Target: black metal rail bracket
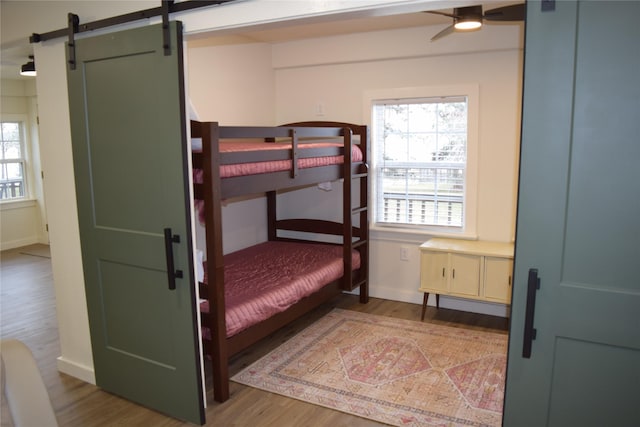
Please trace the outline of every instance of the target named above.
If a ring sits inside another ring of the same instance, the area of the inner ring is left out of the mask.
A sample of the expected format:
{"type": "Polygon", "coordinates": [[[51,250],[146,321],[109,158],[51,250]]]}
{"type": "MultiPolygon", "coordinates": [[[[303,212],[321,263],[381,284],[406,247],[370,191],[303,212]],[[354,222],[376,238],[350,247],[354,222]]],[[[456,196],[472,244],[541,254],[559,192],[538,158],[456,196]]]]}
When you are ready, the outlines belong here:
{"type": "Polygon", "coordinates": [[[173,6],[174,0],[162,0],[162,15],[163,41],[164,56],[171,56],[171,51],[170,40],[169,17],[170,7],[173,6]]]}
{"type": "Polygon", "coordinates": [[[69,66],[71,70],[75,70],[76,68],[75,42],[75,35],[78,31],[79,25],[79,16],[72,13],[68,13],[68,60],[69,66]]]}

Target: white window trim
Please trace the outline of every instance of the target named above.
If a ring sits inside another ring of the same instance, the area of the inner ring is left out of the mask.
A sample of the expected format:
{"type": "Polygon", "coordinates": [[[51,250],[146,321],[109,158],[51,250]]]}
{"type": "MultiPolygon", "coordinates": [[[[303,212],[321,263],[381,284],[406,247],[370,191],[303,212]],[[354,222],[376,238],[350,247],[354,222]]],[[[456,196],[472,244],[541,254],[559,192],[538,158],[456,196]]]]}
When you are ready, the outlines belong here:
{"type": "MultiPolygon", "coordinates": [[[[363,115],[369,128],[373,133],[372,118],[373,105],[377,100],[400,100],[410,98],[425,98],[459,96],[467,96],[468,107],[467,163],[466,168],[464,201],[465,205],[464,226],[460,229],[450,229],[446,227],[379,224],[374,222],[376,211],[370,212],[372,237],[388,240],[398,238],[416,240],[423,240],[428,236],[442,236],[465,239],[477,239],[478,160],[479,142],[479,84],[458,84],[452,85],[396,88],[369,90],[363,93],[363,115]]],[[[369,145],[371,152],[369,156],[371,160],[370,181],[370,194],[375,198],[377,181],[371,178],[376,176],[376,156],[372,133],[369,145]]],[[[377,205],[370,200],[369,205],[374,211],[377,205]]]]}
{"type": "Polygon", "coordinates": [[[20,202],[29,202],[34,200],[31,191],[31,187],[30,183],[33,178],[31,168],[31,157],[29,125],[29,117],[25,114],[3,114],[0,115],[0,122],[21,122],[22,140],[22,155],[24,182],[24,197],[15,199],[10,199],[0,200],[0,204],[17,204],[21,207],[20,202]]]}

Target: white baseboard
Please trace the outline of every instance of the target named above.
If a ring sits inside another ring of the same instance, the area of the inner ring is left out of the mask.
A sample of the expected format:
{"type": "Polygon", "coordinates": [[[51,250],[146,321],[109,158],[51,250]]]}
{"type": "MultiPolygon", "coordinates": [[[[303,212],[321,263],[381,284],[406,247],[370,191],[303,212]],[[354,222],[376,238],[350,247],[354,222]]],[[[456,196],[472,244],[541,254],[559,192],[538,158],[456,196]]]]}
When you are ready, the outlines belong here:
{"type": "MultiPolygon", "coordinates": [[[[510,311],[510,306],[503,304],[477,301],[473,300],[446,296],[440,296],[440,308],[452,309],[457,310],[502,317],[509,317],[510,311]]],[[[370,285],[370,296],[372,297],[396,301],[419,304],[422,305],[423,293],[416,290],[412,291],[373,285],[370,285]]],[[[428,306],[435,306],[435,298],[430,297],[428,306]]]]}
{"type": "Polygon", "coordinates": [[[57,358],[57,363],[58,371],[74,377],[91,384],[95,384],[95,373],[93,368],[79,364],[75,362],[71,361],[61,356],[57,358]]]}
{"type": "Polygon", "coordinates": [[[441,296],[440,301],[440,307],[444,308],[477,313],[506,318],[510,316],[510,306],[503,304],[477,301],[468,299],[458,298],[445,296],[441,296]]]}
{"type": "Polygon", "coordinates": [[[384,299],[389,300],[418,304],[422,304],[423,293],[416,291],[408,291],[400,289],[382,287],[378,286],[370,285],[369,293],[371,297],[384,299]]]}
{"type": "Polygon", "coordinates": [[[0,242],[0,250],[4,251],[5,250],[13,249],[34,244],[39,243],[39,240],[37,236],[33,236],[31,237],[4,242],[0,242]]]}

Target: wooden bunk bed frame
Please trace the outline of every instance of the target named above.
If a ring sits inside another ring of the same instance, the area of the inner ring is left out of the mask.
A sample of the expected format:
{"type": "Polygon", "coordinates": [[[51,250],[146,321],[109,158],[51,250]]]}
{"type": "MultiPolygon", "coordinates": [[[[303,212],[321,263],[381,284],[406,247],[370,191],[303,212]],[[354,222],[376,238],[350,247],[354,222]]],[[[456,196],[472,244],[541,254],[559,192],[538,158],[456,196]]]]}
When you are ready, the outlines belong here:
{"type": "Polygon", "coordinates": [[[276,127],[224,127],[215,122],[199,122],[191,121],[192,138],[202,138],[202,152],[193,154],[193,168],[203,170],[203,184],[194,184],[195,199],[204,201],[208,282],[207,286],[200,284],[200,298],[209,300],[209,313],[202,313],[201,326],[210,330],[210,340],[203,340],[203,354],[212,360],[214,399],[220,403],[229,399],[229,358],[288,323],[343,292],[359,288],[360,303],[368,303],[368,257],[369,253],[368,210],[368,174],[367,155],[368,131],[366,126],[337,122],[299,122],[276,127]],[[304,298],[283,312],[277,314],[230,337],[226,336],[224,274],[222,236],[221,205],[223,200],[238,196],[266,192],[267,204],[268,240],[297,240],[278,236],[278,230],[303,232],[342,237],[344,272],[343,277],[325,286],[313,294],[304,298]],[[313,219],[292,219],[278,220],[276,213],[277,190],[307,186],[342,179],[343,198],[342,223],[313,219]],[[278,138],[289,138],[293,146],[290,150],[232,153],[220,153],[219,141],[224,138],[262,138],[266,141],[274,141],[278,138]],[[220,179],[219,165],[272,160],[291,160],[291,170],[255,175],[220,179]],[[344,155],[344,162],[334,165],[299,169],[297,159],[307,156],[331,156],[344,155]],[[344,142],[342,147],[328,147],[298,150],[298,138],[337,138],[344,142]],[[356,134],[363,161],[353,162],[351,148],[356,134]],[[360,255],[360,269],[352,270],[352,250],[357,250],[360,255]],[[359,202],[356,208],[351,207],[354,185],[359,185],[359,202]],[[354,227],[354,216],[357,220],[354,227]]]}

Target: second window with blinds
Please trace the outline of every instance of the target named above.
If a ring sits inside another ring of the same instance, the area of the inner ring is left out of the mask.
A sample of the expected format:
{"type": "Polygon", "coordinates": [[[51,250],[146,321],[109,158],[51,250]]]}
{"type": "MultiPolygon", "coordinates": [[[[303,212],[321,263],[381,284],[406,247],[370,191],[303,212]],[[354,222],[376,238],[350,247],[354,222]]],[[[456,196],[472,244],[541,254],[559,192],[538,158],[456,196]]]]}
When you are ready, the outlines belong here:
{"type": "Polygon", "coordinates": [[[454,95],[412,98],[372,99],[372,130],[374,170],[375,221],[376,225],[412,228],[423,228],[436,231],[466,234],[473,231],[475,215],[474,197],[470,197],[470,190],[475,192],[475,180],[470,172],[474,170],[475,160],[475,115],[473,94],[461,93],[454,95]]]}

